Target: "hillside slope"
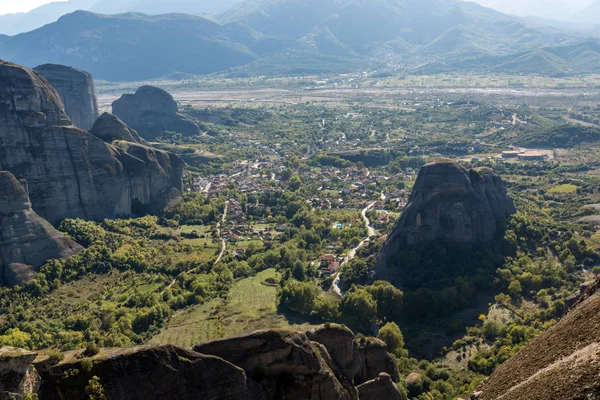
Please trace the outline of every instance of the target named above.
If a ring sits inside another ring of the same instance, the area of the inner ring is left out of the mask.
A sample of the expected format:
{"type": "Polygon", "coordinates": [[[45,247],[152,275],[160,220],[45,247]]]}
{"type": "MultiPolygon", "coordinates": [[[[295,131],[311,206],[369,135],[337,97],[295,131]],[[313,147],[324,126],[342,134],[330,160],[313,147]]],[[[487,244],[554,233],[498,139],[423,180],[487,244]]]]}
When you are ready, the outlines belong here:
{"type": "Polygon", "coordinates": [[[600,373],[600,316],[600,281],[596,281],[586,292],[582,298],[557,324],[499,367],[482,386],[475,395],[478,400],[504,400],[593,399],[600,394],[600,381],[598,377],[600,373]]]}
{"type": "Polygon", "coordinates": [[[152,16],[137,14],[126,14],[113,16],[101,15],[83,11],[77,11],[60,18],[57,22],[28,33],[8,38],[0,46],[0,57],[21,64],[32,66],[48,63],[53,63],[73,66],[88,71],[97,78],[112,80],[140,80],[162,76],[175,72],[194,74],[207,74],[250,62],[258,57],[244,46],[229,40],[222,26],[201,17],[179,14],[152,16]]]}

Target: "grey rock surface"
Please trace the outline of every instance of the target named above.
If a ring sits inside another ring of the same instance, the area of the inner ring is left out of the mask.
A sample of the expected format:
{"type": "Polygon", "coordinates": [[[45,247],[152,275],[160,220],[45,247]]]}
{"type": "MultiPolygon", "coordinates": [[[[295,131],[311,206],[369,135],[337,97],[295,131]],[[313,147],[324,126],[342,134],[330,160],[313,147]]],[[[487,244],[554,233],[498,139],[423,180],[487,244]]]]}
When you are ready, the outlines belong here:
{"type": "Polygon", "coordinates": [[[10,172],[0,171],[0,285],[13,285],[25,283],[30,280],[34,273],[50,259],[57,258],[67,258],[77,253],[83,248],[59,232],[49,223],[33,211],[25,188],[10,172]]]}
{"type": "Polygon", "coordinates": [[[199,126],[184,115],[179,114],[178,105],[171,95],[162,89],[151,86],[142,86],[133,94],[125,94],[119,99],[112,103],[112,112],[146,139],[153,140],[162,135],[165,131],[181,133],[185,136],[196,136],[201,134],[199,126]]]}
{"type": "Polygon", "coordinates": [[[379,266],[393,266],[398,258],[398,251],[408,246],[440,239],[467,245],[489,242],[497,236],[501,220],[516,211],[512,200],[508,194],[500,176],[489,168],[467,169],[450,160],[442,159],[428,164],[421,168],[413,189],[409,202],[389,236],[381,256],[379,266]]]}
{"type": "Polygon", "coordinates": [[[65,218],[80,218],[92,220],[131,215],[133,205],[139,205],[151,209],[159,208],[182,191],[183,160],[173,154],[133,143],[129,146],[115,147],[89,133],[74,127],[65,113],[58,93],[46,80],[30,69],[0,60],[0,122],[0,170],[11,171],[18,179],[27,179],[32,207],[38,214],[53,224],[65,218]]]}
{"type": "Polygon", "coordinates": [[[91,75],[84,71],[74,68],[66,66],[54,64],[45,64],[34,68],[35,71],[49,81],[58,93],[64,106],[65,111],[67,115],[76,126],[84,130],[90,130],[99,115],[99,110],[94,81],[91,75]]]}
{"type": "Polygon", "coordinates": [[[219,340],[193,347],[194,351],[204,354],[211,354],[224,359],[244,369],[247,375],[258,382],[266,389],[269,399],[285,398],[291,400],[327,400],[331,399],[348,400],[352,398],[350,394],[337,379],[327,363],[328,354],[325,358],[320,353],[319,348],[312,343],[305,334],[287,331],[264,330],[256,332],[246,336],[219,340]]]}
{"type": "Polygon", "coordinates": [[[108,143],[112,143],[113,141],[118,140],[142,144],[147,144],[139,135],[136,131],[132,129],[115,115],[108,113],[103,113],[96,121],[90,131],[94,135],[99,138],[108,143]]]}
{"type": "Polygon", "coordinates": [[[368,381],[357,387],[359,394],[359,400],[402,400],[402,395],[396,384],[392,380],[390,375],[386,373],[380,373],[375,379],[368,381]]]}

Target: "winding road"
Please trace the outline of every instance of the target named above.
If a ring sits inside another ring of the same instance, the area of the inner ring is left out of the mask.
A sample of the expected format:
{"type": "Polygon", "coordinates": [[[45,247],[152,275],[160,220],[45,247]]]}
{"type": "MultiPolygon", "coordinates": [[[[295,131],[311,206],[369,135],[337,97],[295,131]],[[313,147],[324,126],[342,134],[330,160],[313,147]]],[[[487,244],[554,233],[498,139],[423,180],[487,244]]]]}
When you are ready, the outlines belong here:
{"type": "Polygon", "coordinates": [[[344,266],[353,259],[354,259],[358,250],[368,241],[371,236],[375,235],[375,229],[372,227],[368,218],[366,215],[369,210],[373,208],[376,203],[377,202],[373,202],[363,209],[361,213],[363,219],[366,227],[368,231],[368,236],[362,241],[354,248],[350,250],[345,258],[341,264],[337,274],[335,276],[332,286],[332,290],[337,296],[342,297],[343,293],[339,286],[340,280],[341,271],[344,266]]]}

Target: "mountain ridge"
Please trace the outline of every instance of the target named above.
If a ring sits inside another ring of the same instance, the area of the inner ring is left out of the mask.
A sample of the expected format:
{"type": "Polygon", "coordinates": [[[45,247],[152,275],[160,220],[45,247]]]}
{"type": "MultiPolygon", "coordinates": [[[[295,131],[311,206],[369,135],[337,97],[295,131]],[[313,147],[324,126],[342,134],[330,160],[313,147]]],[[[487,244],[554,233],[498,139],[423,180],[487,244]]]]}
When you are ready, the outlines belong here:
{"type": "Polygon", "coordinates": [[[215,20],[195,15],[174,13],[158,15],[131,13],[108,15],[79,11],[63,16],[56,22],[30,32],[10,37],[0,37],[0,57],[29,66],[50,63],[69,65],[88,71],[100,79],[119,81],[152,79],[175,74],[199,75],[222,73],[239,76],[317,73],[338,73],[367,68],[395,72],[420,72],[435,73],[451,71],[476,72],[491,70],[514,73],[526,72],[541,66],[547,75],[593,72],[600,72],[600,53],[597,39],[579,37],[571,33],[528,25],[521,20],[475,4],[451,0],[360,0],[328,1],[269,0],[264,2],[250,1],[235,10],[221,15],[215,20]],[[568,54],[564,46],[583,46],[579,55],[568,54]]]}

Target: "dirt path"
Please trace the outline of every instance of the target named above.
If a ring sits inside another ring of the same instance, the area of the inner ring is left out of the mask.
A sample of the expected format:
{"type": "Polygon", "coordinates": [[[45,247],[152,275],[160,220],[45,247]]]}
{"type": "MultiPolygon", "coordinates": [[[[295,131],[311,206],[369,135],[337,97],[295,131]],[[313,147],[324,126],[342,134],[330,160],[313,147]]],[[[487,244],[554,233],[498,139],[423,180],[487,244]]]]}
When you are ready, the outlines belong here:
{"type": "Polygon", "coordinates": [[[342,267],[355,258],[357,252],[367,241],[371,236],[375,235],[375,229],[371,225],[369,220],[366,215],[369,210],[374,207],[376,202],[373,202],[363,209],[361,213],[363,219],[366,227],[368,231],[368,236],[362,241],[354,248],[349,251],[347,255],[344,259],[340,266],[339,271],[335,276],[334,281],[332,285],[332,290],[337,296],[342,297],[343,293],[339,286],[342,267]]]}
{"type": "MultiPolygon", "coordinates": [[[[220,253],[215,261],[213,265],[220,262],[226,250],[226,242],[221,236],[221,225],[224,223],[228,213],[228,207],[229,203],[228,200],[225,204],[224,213],[221,220],[217,223],[217,227],[218,235],[221,240],[222,244],[220,253]]],[[[162,295],[167,290],[173,287],[177,280],[181,274],[178,274],[170,283],[160,294],[162,295]]],[[[184,272],[193,272],[193,268],[192,270],[184,272]]]]}
{"type": "Polygon", "coordinates": [[[228,208],[229,204],[228,200],[225,204],[224,212],[222,218],[217,224],[217,228],[218,234],[221,239],[222,244],[221,249],[221,251],[219,255],[215,261],[214,264],[216,264],[220,262],[226,250],[227,244],[225,240],[221,236],[221,227],[223,223],[224,225],[228,212],[228,208]]]}

